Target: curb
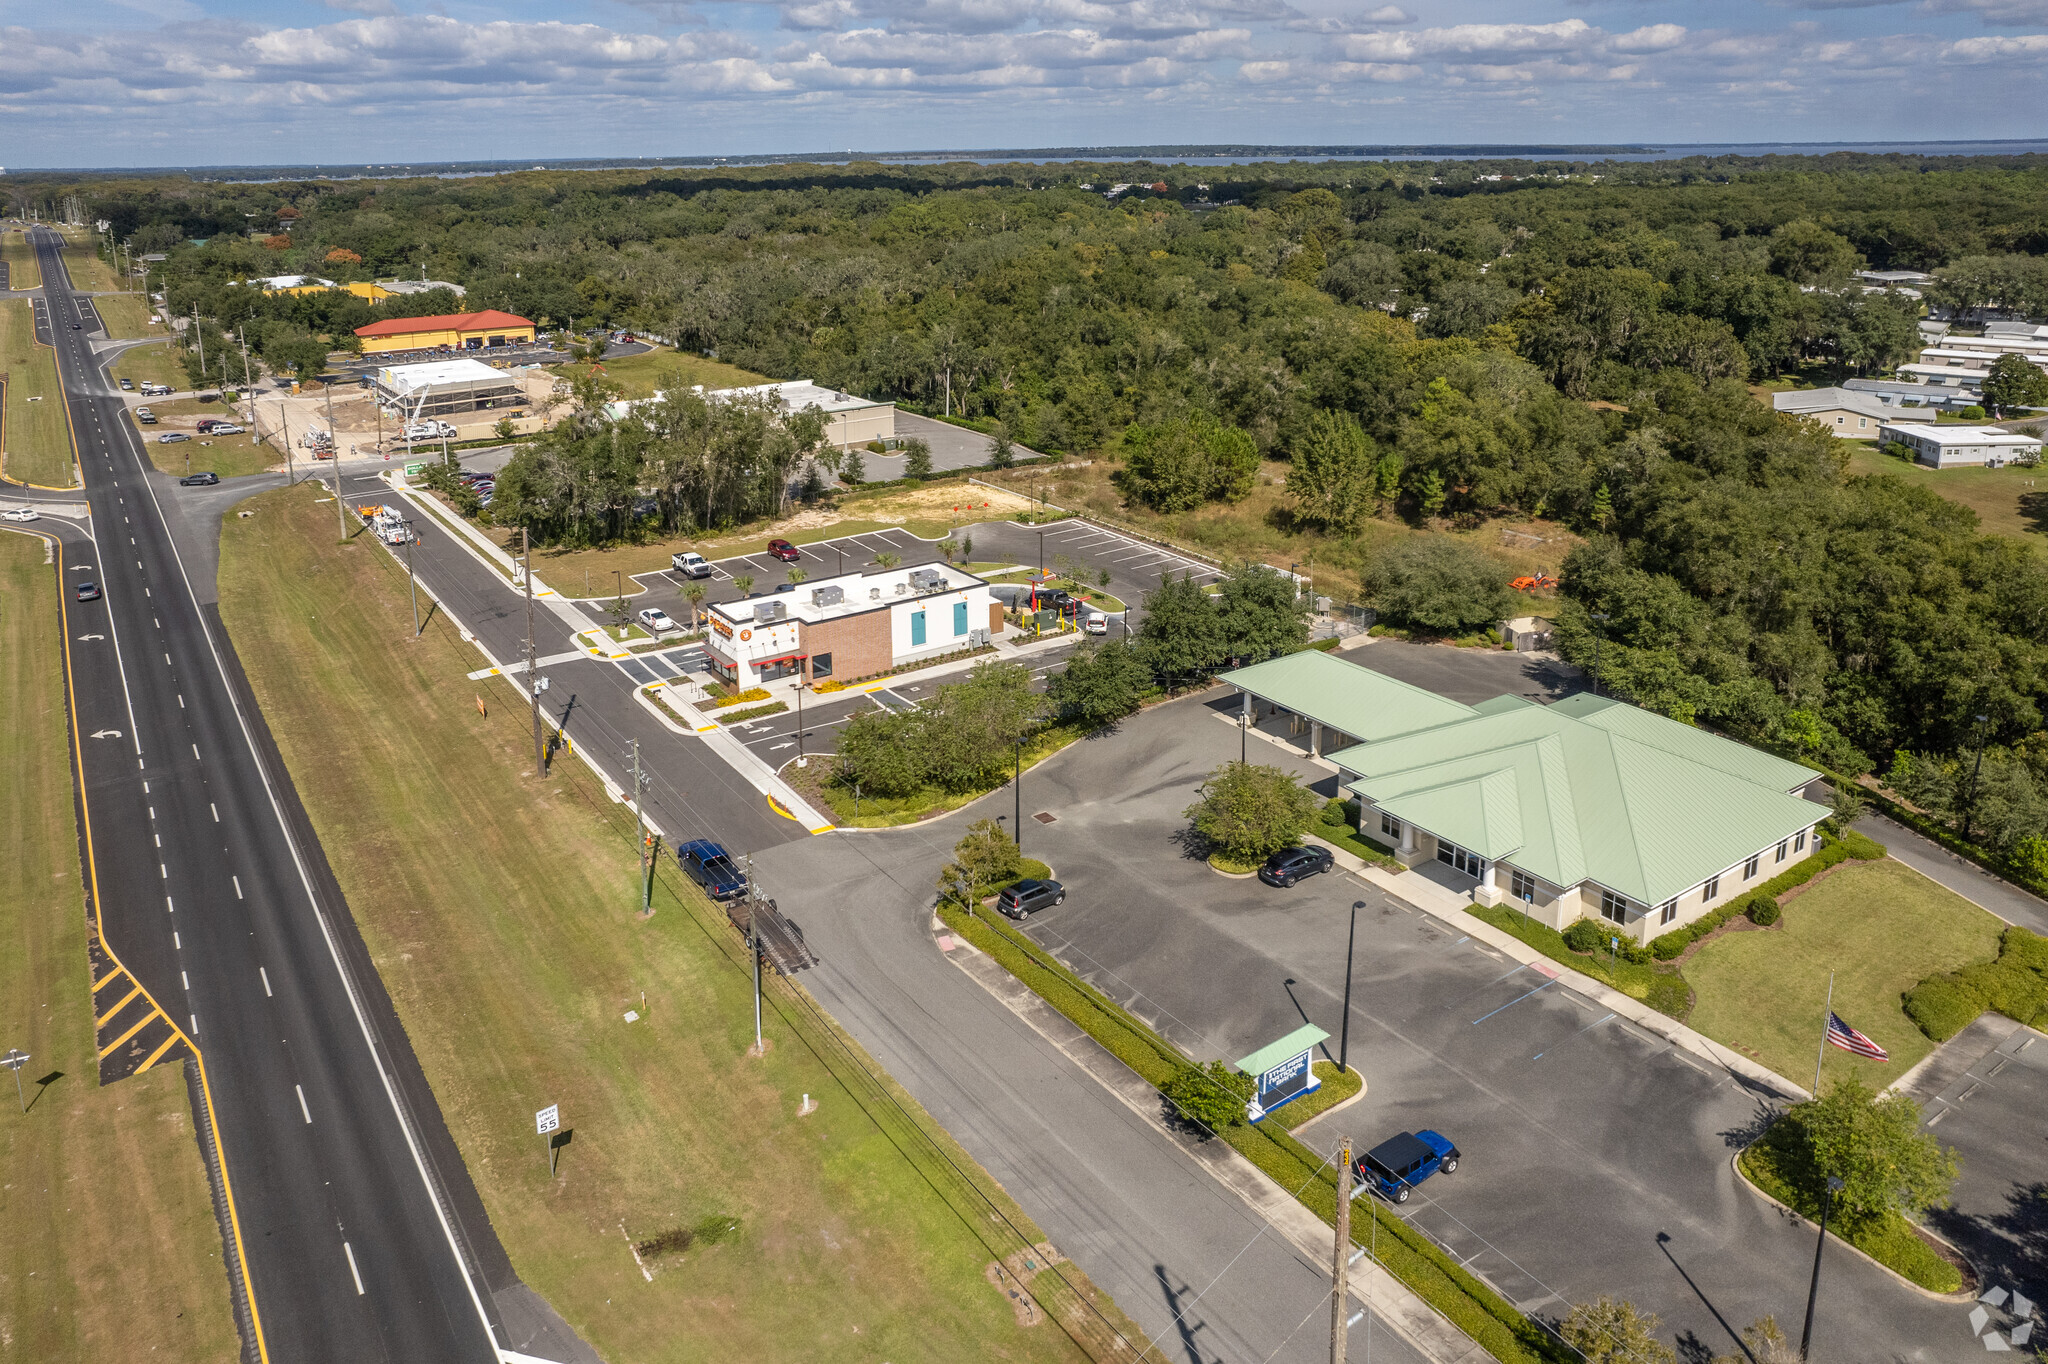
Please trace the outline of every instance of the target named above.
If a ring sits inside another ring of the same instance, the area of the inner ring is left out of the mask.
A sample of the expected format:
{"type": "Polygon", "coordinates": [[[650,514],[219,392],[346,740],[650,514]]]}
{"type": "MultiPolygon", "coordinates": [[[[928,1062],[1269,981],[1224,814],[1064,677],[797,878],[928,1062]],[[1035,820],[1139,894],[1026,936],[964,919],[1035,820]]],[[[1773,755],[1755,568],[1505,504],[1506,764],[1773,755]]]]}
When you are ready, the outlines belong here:
{"type": "MultiPolygon", "coordinates": [[[[1967,1304],[1977,1300],[1977,1293],[1968,1289],[1946,1294],[1938,1293],[1915,1283],[1847,1241],[1836,1233],[1831,1232],[1832,1243],[1874,1266],[1911,1291],[1934,1301],[1953,1304],[1967,1304]]],[[[1787,1215],[1802,1226],[1815,1226],[1809,1218],[1786,1205],[1756,1185],[1742,1170],[1739,1163],[1743,1151],[1738,1151],[1731,1158],[1731,1167],[1739,1181],[1755,1195],[1787,1215]]],[[[1984,1277],[1972,1261],[1950,1242],[1917,1223],[1912,1223],[1916,1232],[1943,1245],[1965,1261],[1981,1287],[1984,1277]]]]}
{"type": "MultiPolygon", "coordinates": [[[[1254,1217],[1311,1264],[1321,1269],[1329,1258],[1331,1229],[1285,1190],[1221,1140],[1196,1143],[1171,1131],[1159,1117],[1159,1092],[983,952],[953,933],[935,918],[934,945],[942,934],[954,944],[952,950],[939,949],[954,965],[1121,1104],[1247,1205],[1254,1217]]],[[[1374,1260],[1364,1258],[1351,1267],[1350,1286],[1355,1299],[1370,1306],[1376,1319],[1432,1364],[1490,1364],[1492,1356],[1374,1260]]]]}

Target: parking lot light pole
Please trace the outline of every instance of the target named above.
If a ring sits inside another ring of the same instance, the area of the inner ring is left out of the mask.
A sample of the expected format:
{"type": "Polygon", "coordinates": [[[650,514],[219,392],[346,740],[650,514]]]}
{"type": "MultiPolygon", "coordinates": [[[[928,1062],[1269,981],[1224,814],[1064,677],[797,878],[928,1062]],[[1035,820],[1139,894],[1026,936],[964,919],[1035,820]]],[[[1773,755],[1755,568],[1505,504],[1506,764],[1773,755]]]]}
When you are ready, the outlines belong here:
{"type": "Polygon", "coordinates": [[[1021,737],[1016,741],[1015,754],[1015,767],[1013,776],[1014,822],[1013,834],[1018,852],[1022,852],[1021,835],[1022,828],[1021,807],[1021,737]]]}
{"type": "Polygon", "coordinates": [[[1347,941],[1346,972],[1342,1023],[1340,1030],[1340,1051],[1339,1058],[1340,1075],[1348,1070],[1348,1036],[1351,1013],[1351,1001],[1357,912],[1363,905],[1364,901],[1354,901],[1351,909],[1349,935],[1347,941]]]}
{"type": "Polygon", "coordinates": [[[1800,1360],[1808,1360],[1822,1256],[1833,1195],[1845,1187],[1845,1181],[1831,1174],[1827,1179],[1815,1256],[1799,1352],[1800,1360]]]}

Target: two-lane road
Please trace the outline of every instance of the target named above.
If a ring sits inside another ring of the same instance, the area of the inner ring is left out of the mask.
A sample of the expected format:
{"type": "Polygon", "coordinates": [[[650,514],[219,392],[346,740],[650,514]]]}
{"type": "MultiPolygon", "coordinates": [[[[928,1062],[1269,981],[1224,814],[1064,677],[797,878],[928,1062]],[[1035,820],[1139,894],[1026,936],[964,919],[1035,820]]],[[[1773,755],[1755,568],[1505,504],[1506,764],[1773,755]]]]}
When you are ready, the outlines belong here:
{"type": "Polygon", "coordinates": [[[93,544],[66,537],[67,598],[85,578],[102,585],[102,600],[66,603],[88,887],[108,951],[144,992],[101,1032],[103,1076],[198,1054],[197,1116],[217,1140],[209,1152],[233,1293],[249,1359],[490,1361],[498,1358],[491,1290],[512,1277],[250,697],[216,612],[188,579],[158,501],[178,491],[154,472],[90,346],[98,320],[72,293],[55,233],[34,233],[46,288],[39,329],[56,350],[92,522],[93,544]],[[121,1033],[153,1001],[161,1013],[125,1038],[121,1033]]]}

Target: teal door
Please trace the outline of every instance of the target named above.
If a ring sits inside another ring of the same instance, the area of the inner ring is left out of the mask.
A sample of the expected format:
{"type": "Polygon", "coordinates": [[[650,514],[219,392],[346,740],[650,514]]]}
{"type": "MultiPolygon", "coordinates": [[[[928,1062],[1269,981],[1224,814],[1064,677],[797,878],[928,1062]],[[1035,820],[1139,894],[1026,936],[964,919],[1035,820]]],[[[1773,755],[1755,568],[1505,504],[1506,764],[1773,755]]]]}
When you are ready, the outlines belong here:
{"type": "Polygon", "coordinates": [[[968,631],[968,605],[964,600],[953,605],[953,634],[957,637],[966,635],[968,631]]]}
{"type": "Polygon", "coordinates": [[[926,642],[927,635],[926,628],[926,613],[922,610],[912,614],[910,618],[911,628],[911,643],[913,648],[923,646],[926,642]]]}

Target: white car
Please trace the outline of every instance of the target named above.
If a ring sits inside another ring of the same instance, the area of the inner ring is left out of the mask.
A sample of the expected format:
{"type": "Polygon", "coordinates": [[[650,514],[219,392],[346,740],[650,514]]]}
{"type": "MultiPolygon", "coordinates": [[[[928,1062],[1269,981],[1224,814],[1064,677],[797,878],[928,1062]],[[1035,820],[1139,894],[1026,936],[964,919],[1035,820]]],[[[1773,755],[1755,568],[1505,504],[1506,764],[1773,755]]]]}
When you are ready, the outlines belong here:
{"type": "Polygon", "coordinates": [[[244,434],[246,429],[234,423],[219,423],[212,427],[209,434],[217,436],[244,434]]]}
{"type": "Polygon", "coordinates": [[[38,513],[31,508],[23,507],[16,509],[11,509],[0,513],[0,519],[16,522],[29,522],[39,519],[38,513]]]}
{"type": "Polygon", "coordinates": [[[1086,617],[1083,626],[1085,633],[1089,635],[1106,635],[1108,631],[1108,616],[1101,613],[1093,613],[1086,617]]]}
{"type": "Polygon", "coordinates": [[[646,608],[637,612],[639,621],[652,634],[658,636],[663,633],[677,629],[675,622],[661,608],[646,608]]]}

